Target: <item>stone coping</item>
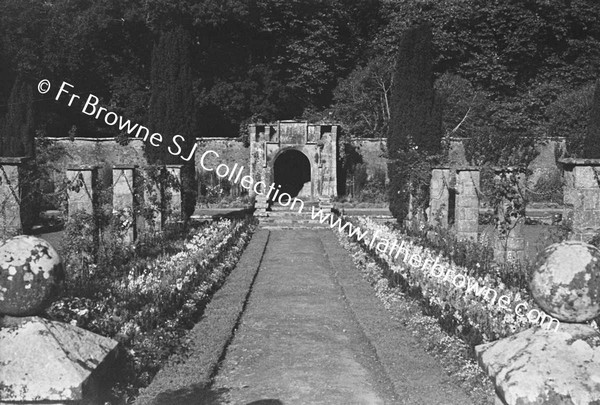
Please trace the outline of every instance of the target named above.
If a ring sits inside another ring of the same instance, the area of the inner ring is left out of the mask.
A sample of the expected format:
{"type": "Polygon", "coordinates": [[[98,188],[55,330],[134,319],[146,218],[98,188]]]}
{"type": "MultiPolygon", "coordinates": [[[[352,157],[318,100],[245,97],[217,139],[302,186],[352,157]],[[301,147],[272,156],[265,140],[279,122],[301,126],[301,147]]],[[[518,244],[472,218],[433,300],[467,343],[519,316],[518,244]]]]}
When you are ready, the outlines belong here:
{"type": "MultiPolygon", "coordinates": [[[[37,137],[36,140],[63,141],[67,141],[71,140],[75,141],[104,142],[116,141],[116,137],[97,138],[99,137],[76,137],[72,138],[66,137],[43,137],[41,138],[37,137]]],[[[195,137],[196,142],[211,141],[230,141],[242,143],[242,140],[238,137],[195,137]]],[[[372,138],[362,137],[351,137],[349,141],[372,142],[387,142],[387,138],[383,137],[376,137],[372,138]]],[[[133,137],[128,139],[128,141],[136,141],[143,142],[143,138],[137,138],[133,137]]],[[[338,124],[308,124],[311,125],[340,125],[338,124]]],[[[458,138],[461,139],[469,139],[467,138],[458,138]]]]}
{"type": "Polygon", "coordinates": [[[341,126],[340,122],[331,122],[327,123],[323,122],[311,123],[305,120],[280,120],[273,122],[257,123],[253,123],[249,124],[250,127],[263,126],[276,126],[280,124],[305,124],[309,126],[341,126]]]}
{"type": "Polygon", "coordinates": [[[492,169],[496,172],[518,172],[516,171],[524,172],[528,170],[528,168],[523,166],[493,166],[492,169]]]}
{"type": "Polygon", "coordinates": [[[0,157],[0,165],[18,165],[23,163],[31,159],[31,157],[29,156],[24,156],[20,157],[0,157]]]}
{"type": "Polygon", "coordinates": [[[436,166],[431,168],[434,170],[448,170],[452,169],[456,171],[480,171],[482,167],[476,166],[436,166]]]}
{"type": "Polygon", "coordinates": [[[122,170],[127,169],[136,169],[140,167],[138,165],[124,164],[117,164],[112,166],[112,169],[122,170]]]}
{"type": "Polygon", "coordinates": [[[86,170],[91,170],[98,169],[102,167],[102,165],[89,165],[84,164],[80,165],[69,165],[66,170],[73,171],[79,170],[77,171],[86,170]]]}
{"type": "Polygon", "coordinates": [[[564,159],[559,159],[558,162],[564,165],[575,166],[600,166],[600,159],[594,159],[572,158],[562,158],[564,159]]]}

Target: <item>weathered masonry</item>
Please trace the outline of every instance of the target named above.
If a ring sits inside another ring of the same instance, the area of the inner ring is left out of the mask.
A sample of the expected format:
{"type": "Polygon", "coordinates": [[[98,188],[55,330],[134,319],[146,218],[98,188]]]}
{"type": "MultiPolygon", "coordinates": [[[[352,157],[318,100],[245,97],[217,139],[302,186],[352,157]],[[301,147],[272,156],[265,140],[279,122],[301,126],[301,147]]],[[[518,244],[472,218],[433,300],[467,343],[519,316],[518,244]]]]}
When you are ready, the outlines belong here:
{"type": "Polygon", "coordinates": [[[255,182],[262,182],[268,186],[273,183],[281,186],[281,191],[289,194],[293,197],[297,196],[305,201],[316,201],[337,196],[337,145],[339,125],[310,124],[306,122],[290,121],[278,121],[274,123],[262,124],[253,124],[249,125],[250,143],[250,170],[255,182]]]}

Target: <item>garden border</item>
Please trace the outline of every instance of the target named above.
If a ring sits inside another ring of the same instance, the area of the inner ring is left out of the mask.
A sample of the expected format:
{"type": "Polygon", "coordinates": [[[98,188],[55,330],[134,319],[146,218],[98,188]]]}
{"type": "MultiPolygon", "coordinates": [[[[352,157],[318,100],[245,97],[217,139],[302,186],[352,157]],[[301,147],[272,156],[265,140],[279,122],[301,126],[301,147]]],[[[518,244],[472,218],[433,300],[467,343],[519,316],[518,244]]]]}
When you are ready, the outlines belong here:
{"type": "Polygon", "coordinates": [[[322,245],[333,268],[340,269],[334,273],[335,282],[339,287],[346,303],[374,350],[374,354],[382,366],[391,382],[397,397],[408,403],[445,404],[449,403],[472,404],[472,400],[464,390],[449,376],[432,355],[426,352],[406,328],[392,318],[372,289],[356,267],[348,251],[341,245],[333,232],[327,232],[321,235],[322,245]],[[444,389],[443,395],[430,389],[435,386],[444,389]]]}
{"type": "Polygon", "coordinates": [[[216,372],[237,327],[243,313],[261,264],[270,234],[269,230],[259,229],[252,237],[242,256],[222,287],[214,295],[207,305],[202,318],[189,333],[188,338],[190,345],[184,361],[178,357],[168,362],[157,374],[149,386],[142,390],[133,404],[138,405],[154,405],[193,402],[194,398],[197,400],[201,392],[208,389],[212,378],[216,372]]]}

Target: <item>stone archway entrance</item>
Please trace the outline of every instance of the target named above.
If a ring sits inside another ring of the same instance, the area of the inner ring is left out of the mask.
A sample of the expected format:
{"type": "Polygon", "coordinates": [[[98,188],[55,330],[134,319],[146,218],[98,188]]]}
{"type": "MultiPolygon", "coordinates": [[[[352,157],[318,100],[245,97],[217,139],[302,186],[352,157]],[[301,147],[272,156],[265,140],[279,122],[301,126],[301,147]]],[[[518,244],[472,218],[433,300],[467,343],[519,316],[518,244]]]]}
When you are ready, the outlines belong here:
{"type": "Polygon", "coordinates": [[[282,191],[306,201],[318,201],[322,199],[329,199],[337,196],[337,147],[338,125],[330,124],[312,124],[301,121],[279,121],[268,124],[250,124],[249,129],[250,153],[250,167],[251,175],[256,183],[262,182],[268,187],[272,184],[281,185],[282,191]],[[293,192],[283,191],[284,187],[293,192]]]}
{"type": "Polygon", "coordinates": [[[311,167],[309,159],[300,151],[293,149],[287,149],[278,154],[274,161],[273,169],[274,173],[274,183],[281,186],[281,193],[286,193],[293,197],[299,196],[299,198],[306,197],[310,198],[312,194],[311,185],[311,167]]]}

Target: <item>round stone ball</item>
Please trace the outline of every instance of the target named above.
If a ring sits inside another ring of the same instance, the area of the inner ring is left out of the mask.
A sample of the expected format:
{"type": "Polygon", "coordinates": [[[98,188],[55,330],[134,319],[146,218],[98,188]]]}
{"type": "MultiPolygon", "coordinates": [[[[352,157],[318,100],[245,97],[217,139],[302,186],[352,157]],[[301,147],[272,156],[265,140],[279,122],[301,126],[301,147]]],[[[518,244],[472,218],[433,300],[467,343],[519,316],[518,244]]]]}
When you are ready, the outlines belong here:
{"type": "Polygon", "coordinates": [[[600,314],[600,250],[593,246],[579,241],[566,241],[550,245],[538,256],[530,286],[533,297],[539,306],[548,314],[564,322],[583,322],[593,319],[600,314]]]}
{"type": "Polygon", "coordinates": [[[12,316],[30,316],[42,313],[51,302],[58,291],[59,284],[64,276],[62,262],[56,250],[46,241],[37,237],[22,235],[7,240],[0,244],[0,314],[12,316]]]}

